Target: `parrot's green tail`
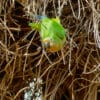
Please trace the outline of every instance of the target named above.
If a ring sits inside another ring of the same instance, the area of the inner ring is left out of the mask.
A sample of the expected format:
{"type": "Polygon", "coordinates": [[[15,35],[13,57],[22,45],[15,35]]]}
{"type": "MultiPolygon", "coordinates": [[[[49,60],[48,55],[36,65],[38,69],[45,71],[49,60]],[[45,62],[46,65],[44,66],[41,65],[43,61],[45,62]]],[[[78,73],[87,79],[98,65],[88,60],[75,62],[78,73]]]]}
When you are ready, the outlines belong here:
{"type": "Polygon", "coordinates": [[[32,29],[37,29],[35,30],[40,31],[40,23],[36,23],[38,22],[34,23],[33,22],[28,24],[32,29]]]}

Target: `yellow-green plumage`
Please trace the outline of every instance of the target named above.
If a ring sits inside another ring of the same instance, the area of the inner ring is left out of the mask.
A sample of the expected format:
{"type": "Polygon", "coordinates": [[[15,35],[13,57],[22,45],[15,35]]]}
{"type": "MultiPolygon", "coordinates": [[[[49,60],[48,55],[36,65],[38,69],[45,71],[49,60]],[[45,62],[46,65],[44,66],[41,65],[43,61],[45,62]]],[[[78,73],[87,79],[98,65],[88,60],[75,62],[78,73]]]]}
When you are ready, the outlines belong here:
{"type": "Polygon", "coordinates": [[[40,34],[42,43],[45,49],[50,52],[56,52],[62,49],[65,43],[66,39],[66,34],[65,30],[61,24],[59,18],[51,18],[51,19],[46,17],[44,18],[42,18],[41,22],[36,24],[37,23],[30,23],[30,25],[31,27],[36,29],[39,30],[40,30],[40,34]]]}

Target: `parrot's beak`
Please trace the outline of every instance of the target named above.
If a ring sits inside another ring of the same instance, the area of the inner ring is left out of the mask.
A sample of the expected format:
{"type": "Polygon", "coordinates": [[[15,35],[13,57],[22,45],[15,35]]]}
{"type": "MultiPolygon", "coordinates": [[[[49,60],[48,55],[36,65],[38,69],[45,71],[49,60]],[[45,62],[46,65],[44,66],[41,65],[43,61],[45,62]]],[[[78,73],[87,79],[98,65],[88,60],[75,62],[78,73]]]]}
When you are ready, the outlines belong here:
{"type": "Polygon", "coordinates": [[[43,41],[43,46],[45,50],[48,50],[50,47],[50,41],[46,40],[43,41]]]}
{"type": "Polygon", "coordinates": [[[48,42],[44,43],[44,48],[48,48],[49,50],[50,46],[50,44],[51,43],[48,42]]]}

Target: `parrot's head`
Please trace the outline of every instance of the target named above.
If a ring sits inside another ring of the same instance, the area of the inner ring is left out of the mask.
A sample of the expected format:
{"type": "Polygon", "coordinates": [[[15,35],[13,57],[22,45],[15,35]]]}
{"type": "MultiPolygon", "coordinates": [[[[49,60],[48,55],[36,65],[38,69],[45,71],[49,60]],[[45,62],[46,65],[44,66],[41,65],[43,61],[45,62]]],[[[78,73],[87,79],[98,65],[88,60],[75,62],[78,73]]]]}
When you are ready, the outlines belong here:
{"type": "Polygon", "coordinates": [[[48,39],[44,39],[43,42],[44,49],[48,52],[56,52],[60,50],[61,49],[60,45],[59,45],[52,40],[47,38],[48,39]]]}

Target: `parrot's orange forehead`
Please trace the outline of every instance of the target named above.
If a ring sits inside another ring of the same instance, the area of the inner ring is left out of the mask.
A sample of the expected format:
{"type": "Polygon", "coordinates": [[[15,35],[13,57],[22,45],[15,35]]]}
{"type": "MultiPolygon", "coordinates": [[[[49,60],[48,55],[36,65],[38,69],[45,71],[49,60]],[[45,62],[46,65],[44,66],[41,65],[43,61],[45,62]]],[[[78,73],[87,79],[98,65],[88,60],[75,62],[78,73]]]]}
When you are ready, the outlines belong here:
{"type": "Polygon", "coordinates": [[[50,52],[56,52],[60,49],[55,46],[52,46],[47,50],[50,52]]]}

